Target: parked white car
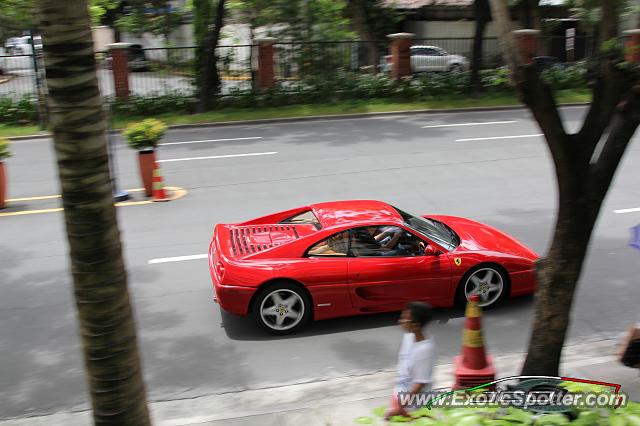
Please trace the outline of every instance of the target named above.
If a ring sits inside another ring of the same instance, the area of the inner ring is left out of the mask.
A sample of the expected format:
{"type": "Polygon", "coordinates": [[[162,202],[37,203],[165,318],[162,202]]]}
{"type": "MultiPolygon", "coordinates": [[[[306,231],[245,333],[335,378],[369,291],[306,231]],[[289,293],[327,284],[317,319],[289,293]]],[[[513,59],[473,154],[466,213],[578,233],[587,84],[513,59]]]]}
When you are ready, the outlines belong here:
{"type": "MultiPolygon", "coordinates": [[[[413,73],[424,72],[460,72],[469,69],[469,61],[464,56],[452,54],[437,46],[413,46],[410,48],[411,56],[411,67],[413,73]]],[[[383,67],[384,71],[391,71],[391,55],[386,55],[383,67]]]]}

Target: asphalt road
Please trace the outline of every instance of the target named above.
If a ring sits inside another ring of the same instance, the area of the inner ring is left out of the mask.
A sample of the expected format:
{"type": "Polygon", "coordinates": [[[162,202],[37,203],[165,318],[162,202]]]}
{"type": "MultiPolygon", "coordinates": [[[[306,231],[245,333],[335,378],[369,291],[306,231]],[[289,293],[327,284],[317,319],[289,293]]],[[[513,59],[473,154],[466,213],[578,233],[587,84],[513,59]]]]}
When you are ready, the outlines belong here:
{"type": "MultiPolygon", "coordinates": [[[[227,316],[213,303],[206,259],[150,264],[151,259],[205,254],[214,224],[238,221],[308,203],[339,199],[368,198],[386,200],[410,212],[460,215],[486,222],[510,233],[539,252],[544,252],[551,235],[556,205],[555,183],[549,154],[538,129],[526,110],[511,111],[399,116],[170,131],[163,142],[197,142],[161,146],[159,152],[166,183],[188,189],[188,194],[178,201],[118,208],[149,393],[153,400],[181,398],[392,369],[401,337],[394,313],[316,322],[297,335],[276,338],[262,333],[247,319],[227,316]]],[[[50,412],[84,405],[87,400],[70,280],[62,213],[0,217],[0,382],[0,417],[50,412]]],[[[629,148],[601,213],[575,302],[570,337],[572,341],[619,333],[637,318],[640,288],[637,284],[639,252],[629,247],[629,228],[640,223],[640,212],[617,214],[614,210],[640,207],[640,145],[636,137],[629,148]]],[[[10,199],[56,194],[58,187],[50,140],[14,142],[14,157],[7,161],[10,183],[10,199]]],[[[490,353],[525,350],[533,300],[525,296],[484,314],[485,333],[490,353]]],[[[439,362],[449,362],[460,349],[463,318],[459,310],[443,310],[430,330],[436,339],[439,362]]],[[[121,187],[139,187],[135,153],[121,144],[116,148],[121,187]]],[[[7,212],[50,207],[56,200],[14,201],[7,212]]],[[[568,128],[575,129],[584,113],[584,108],[568,108],[563,111],[568,128]]]]}

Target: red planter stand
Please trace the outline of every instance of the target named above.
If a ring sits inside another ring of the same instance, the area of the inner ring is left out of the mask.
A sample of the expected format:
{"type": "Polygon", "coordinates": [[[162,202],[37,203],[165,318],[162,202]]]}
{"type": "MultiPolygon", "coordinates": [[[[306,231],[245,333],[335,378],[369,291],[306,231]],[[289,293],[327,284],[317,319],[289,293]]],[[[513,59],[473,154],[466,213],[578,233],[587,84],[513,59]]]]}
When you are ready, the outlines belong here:
{"type": "Polygon", "coordinates": [[[151,198],[153,187],[153,172],[156,159],[155,150],[147,150],[145,151],[139,151],[138,155],[140,176],[144,186],[146,196],[151,198]]]}

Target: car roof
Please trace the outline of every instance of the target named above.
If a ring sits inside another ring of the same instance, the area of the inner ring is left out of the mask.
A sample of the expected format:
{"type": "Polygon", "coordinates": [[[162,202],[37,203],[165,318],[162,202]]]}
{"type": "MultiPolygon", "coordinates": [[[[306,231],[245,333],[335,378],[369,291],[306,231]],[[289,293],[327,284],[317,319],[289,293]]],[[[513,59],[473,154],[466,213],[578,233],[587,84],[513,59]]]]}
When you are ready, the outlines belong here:
{"type": "Polygon", "coordinates": [[[355,226],[379,223],[393,223],[399,225],[403,223],[402,217],[393,207],[386,203],[374,200],[347,200],[345,201],[340,201],[320,203],[309,205],[316,215],[324,228],[330,228],[350,224],[355,226]]]}
{"type": "Polygon", "coordinates": [[[434,49],[443,50],[443,49],[437,46],[427,45],[415,45],[410,47],[413,49],[416,48],[429,48],[434,49]]]}

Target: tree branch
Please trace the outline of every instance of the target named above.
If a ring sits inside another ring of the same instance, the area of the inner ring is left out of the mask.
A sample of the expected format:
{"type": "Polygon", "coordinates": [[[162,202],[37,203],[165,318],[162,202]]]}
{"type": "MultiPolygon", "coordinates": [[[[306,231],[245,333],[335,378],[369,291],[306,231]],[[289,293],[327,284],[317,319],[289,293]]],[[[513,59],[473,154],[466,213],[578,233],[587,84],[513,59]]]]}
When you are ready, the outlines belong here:
{"type": "Polygon", "coordinates": [[[606,41],[618,36],[618,24],[619,6],[620,8],[619,0],[601,0],[601,11],[600,34],[600,47],[606,41]]]}
{"type": "Polygon", "coordinates": [[[490,0],[490,6],[494,22],[497,26],[498,38],[501,49],[505,62],[509,67],[513,73],[518,69],[521,64],[520,56],[512,33],[514,29],[512,24],[509,10],[505,0],[490,0]]]}
{"type": "Polygon", "coordinates": [[[497,26],[499,38],[504,57],[512,73],[512,80],[523,101],[531,110],[545,136],[548,145],[552,154],[558,176],[570,174],[568,164],[572,143],[565,130],[552,91],[541,78],[535,65],[523,65],[522,57],[512,31],[512,24],[508,8],[505,0],[490,0],[493,19],[497,26]]]}
{"type": "Polygon", "coordinates": [[[599,69],[598,78],[593,89],[593,99],[590,107],[581,129],[578,133],[578,138],[585,143],[589,158],[591,157],[605,130],[611,122],[611,118],[615,111],[616,106],[622,99],[624,93],[627,89],[626,79],[615,70],[612,61],[608,59],[602,59],[598,65],[599,69]]]}
{"type": "Polygon", "coordinates": [[[632,137],[640,123],[640,86],[634,86],[632,95],[618,107],[618,111],[614,116],[613,122],[609,135],[596,163],[591,166],[589,178],[590,178],[591,198],[595,200],[601,200],[606,194],[621,159],[632,137]]]}

